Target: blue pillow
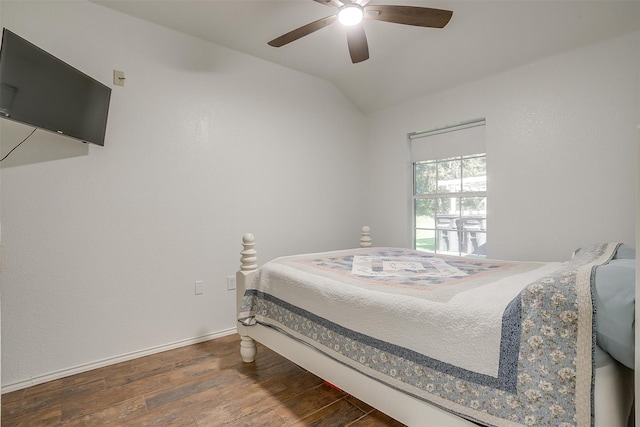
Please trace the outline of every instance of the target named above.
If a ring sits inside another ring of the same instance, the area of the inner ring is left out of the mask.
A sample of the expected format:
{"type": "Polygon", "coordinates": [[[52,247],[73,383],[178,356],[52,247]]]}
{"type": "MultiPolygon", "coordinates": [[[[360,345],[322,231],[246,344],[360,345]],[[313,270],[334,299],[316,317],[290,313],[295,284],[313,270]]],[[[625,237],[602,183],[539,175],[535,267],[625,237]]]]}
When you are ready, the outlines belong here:
{"type": "Polygon", "coordinates": [[[614,257],[614,259],[634,259],[635,261],[636,256],[636,252],[635,248],[632,248],[623,244],[621,245],[620,245],[614,257]]]}
{"type": "Polygon", "coordinates": [[[635,302],[635,259],[629,257],[636,254],[634,249],[622,246],[619,250],[617,256],[606,265],[600,266],[596,269],[595,284],[596,313],[597,325],[596,329],[598,345],[621,363],[630,368],[634,369],[634,348],[635,342],[634,338],[635,302]]]}

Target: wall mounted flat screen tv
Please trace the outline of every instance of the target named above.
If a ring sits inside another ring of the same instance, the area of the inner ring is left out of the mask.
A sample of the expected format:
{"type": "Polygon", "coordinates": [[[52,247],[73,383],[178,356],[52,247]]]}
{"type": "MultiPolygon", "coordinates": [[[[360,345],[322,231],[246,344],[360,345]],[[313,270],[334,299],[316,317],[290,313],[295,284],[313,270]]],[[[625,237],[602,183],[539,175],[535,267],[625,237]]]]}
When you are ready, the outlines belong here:
{"type": "Polygon", "coordinates": [[[0,116],[12,120],[61,134],[87,142],[100,145],[104,144],[111,89],[87,75],[22,38],[5,28],[3,29],[2,44],[0,48],[0,116]]]}

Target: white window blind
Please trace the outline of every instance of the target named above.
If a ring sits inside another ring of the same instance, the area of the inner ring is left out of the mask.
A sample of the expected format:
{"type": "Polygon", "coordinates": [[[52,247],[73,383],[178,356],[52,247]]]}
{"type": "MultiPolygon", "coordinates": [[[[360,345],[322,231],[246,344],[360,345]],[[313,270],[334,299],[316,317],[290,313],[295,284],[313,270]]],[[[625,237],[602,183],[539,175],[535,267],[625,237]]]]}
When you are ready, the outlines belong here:
{"type": "Polygon", "coordinates": [[[485,153],[485,120],[481,119],[454,126],[422,132],[416,132],[408,135],[411,143],[411,162],[441,159],[466,155],[485,153]]]}

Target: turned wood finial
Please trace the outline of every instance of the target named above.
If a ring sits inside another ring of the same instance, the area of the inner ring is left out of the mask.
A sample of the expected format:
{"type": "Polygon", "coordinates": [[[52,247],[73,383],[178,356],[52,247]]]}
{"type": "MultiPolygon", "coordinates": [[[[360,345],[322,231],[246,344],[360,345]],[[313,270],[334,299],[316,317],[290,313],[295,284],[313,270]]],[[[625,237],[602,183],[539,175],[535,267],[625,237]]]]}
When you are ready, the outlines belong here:
{"type": "Polygon", "coordinates": [[[243,250],[239,253],[241,253],[241,262],[240,271],[252,271],[257,269],[257,253],[254,248],[255,242],[255,238],[252,233],[248,233],[243,236],[243,250]]]}
{"type": "Polygon", "coordinates": [[[370,236],[370,227],[368,226],[363,226],[361,230],[361,232],[360,247],[364,248],[373,246],[372,245],[372,240],[370,236]]]}

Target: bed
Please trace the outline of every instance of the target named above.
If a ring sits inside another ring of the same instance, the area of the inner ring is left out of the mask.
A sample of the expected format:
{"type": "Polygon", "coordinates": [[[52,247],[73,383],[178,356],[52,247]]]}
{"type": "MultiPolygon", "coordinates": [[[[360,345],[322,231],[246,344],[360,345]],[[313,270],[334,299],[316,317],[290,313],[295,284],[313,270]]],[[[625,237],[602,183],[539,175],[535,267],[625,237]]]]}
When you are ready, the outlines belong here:
{"type": "Polygon", "coordinates": [[[633,333],[635,266],[635,250],[615,242],[579,248],[563,263],[516,262],[441,256],[399,248],[373,248],[368,227],[363,227],[359,249],[281,257],[258,268],[254,236],[245,234],[237,283],[238,332],[241,338],[241,356],[247,364],[256,360],[256,341],[408,426],[518,426],[522,425],[585,426],[627,426],[633,403],[633,333]]]}

